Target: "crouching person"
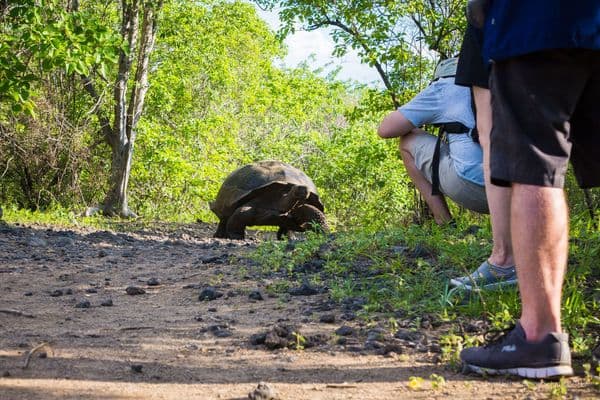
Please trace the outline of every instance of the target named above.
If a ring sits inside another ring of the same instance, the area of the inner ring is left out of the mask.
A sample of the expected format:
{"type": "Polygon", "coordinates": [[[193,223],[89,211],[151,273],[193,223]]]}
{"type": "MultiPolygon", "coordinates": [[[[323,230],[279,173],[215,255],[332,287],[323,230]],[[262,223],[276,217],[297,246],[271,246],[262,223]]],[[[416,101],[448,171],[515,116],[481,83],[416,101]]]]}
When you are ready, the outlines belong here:
{"type": "Polygon", "coordinates": [[[481,147],[472,137],[475,121],[472,107],[470,88],[454,85],[457,58],[441,61],[436,70],[434,81],[410,101],[385,117],[378,128],[378,135],[383,138],[400,138],[400,151],[403,162],[411,179],[429,207],[437,224],[443,224],[453,219],[447,204],[446,197],[466,208],[479,213],[488,213],[483,172],[483,156],[481,147]],[[439,126],[443,138],[438,144],[438,137],[420,129],[424,125],[439,126]]]}

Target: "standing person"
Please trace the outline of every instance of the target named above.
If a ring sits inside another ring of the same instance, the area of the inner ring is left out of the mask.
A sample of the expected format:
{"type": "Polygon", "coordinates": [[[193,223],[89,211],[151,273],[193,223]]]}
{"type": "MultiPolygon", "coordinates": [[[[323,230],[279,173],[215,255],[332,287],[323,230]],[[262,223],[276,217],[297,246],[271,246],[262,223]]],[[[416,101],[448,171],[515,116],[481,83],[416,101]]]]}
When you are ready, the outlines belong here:
{"type": "Polygon", "coordinates": [[[576,2],[563,0],[491,0],[484,32],[484,58],[493,60],[490,85],[492,95],[493,123],[491,138],[491,183],[511,187],[511,231],[522,305],[521,317],[512,331],[499,340],[484,346],[462,350],[461,358],[466,368],[479,373],[500,373],[536,378],[554,377],[573,374],[567,334],[561,331],[561,296],[568,255],[568,209],[563,190],[568,161],[572,162],[578,183],[583,187],[600,186],[600,115],[597,108],[600,95],[600,2],[596,0],[580,0],[576,2]]]}
{"type": "Polygon", "coordinates": [[[510,188],[492,185],[490,181],[490,135],[492,123],[491,98],[488,82],[489,78],[489,68],[483,60],[481,52],[483,37],[483,31],[468,23],[461,49],[455,79],[456,84],[471,88],[475,105],[478,136],[483,152],[483,166],[485,181],[485,189],[489,208],[493,245],[491,254],[474,272],[467,276],[451,279],[449,285],[470,290],[474,288],[487,289],[495,289],[500,287],[516,285],[517,281],[510,232],[510,188]]]}
{"type": "Polygon", "coordinates": [[[436,223],[441,224],[451,221],[452,217],[446,202],[446,196],[462,206],[471,210],[482,213],[488,213],[487,201],[485,195],[481,148],[469,135],[475,124],[469,89],[454,84],[457,59],[449,59],[441,62],[436,69],[434,81],[410,101],[385,117],[378,128],[378,135],[383,138],[400,138],[400,151],[403,162],[411,179],[431,210],[436,223]],[[442,126],[442,130],[448,133],[446,142],[440,143],[438,167],[434,165],[437,137],[419,128],[425,124],[442,126]],[[434,173],[438,173],[440,194],[433,194],[434,173]]]}

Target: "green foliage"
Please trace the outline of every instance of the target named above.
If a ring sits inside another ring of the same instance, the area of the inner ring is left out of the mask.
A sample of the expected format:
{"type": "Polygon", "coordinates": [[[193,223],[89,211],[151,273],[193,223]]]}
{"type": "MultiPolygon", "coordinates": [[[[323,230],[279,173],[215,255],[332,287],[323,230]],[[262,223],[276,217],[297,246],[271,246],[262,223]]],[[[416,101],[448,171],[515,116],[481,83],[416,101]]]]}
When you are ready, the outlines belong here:
{"type": "Polygon", "coordinates": [[[292,332],[292,336],[294,337],[294,341],[293,345],[294,349],[300,351],[300,350],[304,350],[306,341],[306,339],[304,336],[297,332],[292,332]]]}
{"type": "Polygon", "coordinates": [[[31,210],[46,209],[57,204],[66,207],[84,204],[93,199],[102,188],[98,183],[104,172],[106,153],[99,151],[93,134],[96,128],[90,118],[91,110],[97,105],[90,102],[81,85],[80,74],[93,74],[104,75],[114,65],[120,45],[119,37],[96,10],[66,10],[65,3],[52,0],[5,3],[0,31],[0,149],[0,162],[3,166],[1,192],[3,201],[13,203],[31,210]]]}
{"type": "Polygon", "coordinates": [[[26,0],[6,3],[0,11],[2,15],[2,22],[0,26],[0,102],[16,113],[23,111],[33,114],[35,103],[31,97],[34,83],[40,79],[42,73],[46,73],[55,69],[62,69],[68,74],[74,73],[87,75],[93,66],[103,72],[107,64],[116,62],[118,44],[116,36],[93,15],[85,12],[70,12],[62,8],[62,3],[56,0],[26,0]]]}
{"type": "Polygon", "coordinates": [[[103,174],[102,170],[94,167],[106,162],[105,154],[99,152],[89,132],[94,126],[87,111],[93,106],[87,102],[78,83],[62,72],[57,71],[45,76],[43,80],[34,84],[32,88],[36,93],[35,97],[37,117],[24,113],[0,113],[5,120],[0,126],[0,163],[3,167],[1,179],[0,192],[4,204],[9,203],[32,210],[46,209],[53,204],[59,204],[64,207],[75,207],[88,202],[102,187],[99,183],[103,174]]]}
{"type": "Polygon", "coordinates": [[[261,266],[263,273],[269,273],[278,271],[285,272],[293,277],[293,272],[294,266],[300,265],[318,256],[320,250],[327,240],[325,236],[317,233],[308,232],[304,240],[298,242],[290,249],[288,243],[284,241],[269,241],[260,246],[250,257],[261,266]]]}
{"type": "Polygon", "coordinates": [[[456,53],[465,27],[464,0],[451,0],[434,2],[418,0],[398,1],[363,1],[347,0],[330,2],[326,1],[280,0],[254,0],[262,7],[279,10],[280,18],[284,24],[279,33],[282,38],[295,31],[298,25],[307,30],[330,28],[332,37],[336,45],[333,53],[337,56],[343,56],[351,49],[357,51],[363,63],[376,68],[388,93],[396,106],[402,104],[399,99],[404,91],[410,91],[423,86],[424,77],[430,76],[433,59],[427,56],[436,52],[441,58],[447,58],[456,53]]]}
{"type": "Polygon", "coordinates": [[[568,389],[566,381],[564,377],[561,377],[558,382],[550,384],[550,398],[553,399],[564,399],[568,393],[568,389]]]}
{"type": "Polygon", "coordinates": [[[421,377],[414,376],[410,376],[408,380],[407,386],[410,390],[415,391],[422,390],[422,386],[425,380],[421,377]]]}
{"type": "Polygon", "coordinates": [[[446,381],[444,377],[437,374],[431,374],[429,378],[431,381],[431,385],[432,389],[436,390],[440,390],[444,388],[446,384],[446,381]]]}
{"type": "Polygon", "coordinates": [[[442,335],[440,339],[441,357],[442,361],[448,363],[452,368],[457,369],[461,368],[462,362],[459,355],[464,348],[483,344],[482,341],[475,337],[464,337],[453,332],[449,332],[449,333],[442,335]]]}
{"type": "Polygon", "coordinates": [[[598,391],[600,391],[600,365],[595,366],[595,371],[594,371],[592,366],[590,363],[586,363],[582,365],[582,366],[584,370],[585,378],[588,383],[592,384],[594,388],[598,391]]]}
{"type": "Polygon", "coordinates": [[[378,139],[374,131],[382,113],[374,113],[367,119],[351,115],[363,90],[318,77],[306,68],[282,70],[273,67],[272,60],[283,53],[281,45],[248,4],[215,2],[208,5],[193,3],[175,3],[165,8],[156,55],[157,65],[150,79],[153,83],[147,99],[147,117],[141,121],[132,174],[132,207],[145,216],[191,219],[196,216],[204,220],[215,220],[207,205],[215,196],[224,177],[242,164],[263,159],[276,159],[288,162],[306,171],[319,188],[333,226],[346,226],[357,224],[370,218],[373,225],[381,225],[383,221],[374,217],[382,212],[399,215],[411,207],[405,200],[411,193],[404,170],[399,167],[395,145],[378,139]]]}

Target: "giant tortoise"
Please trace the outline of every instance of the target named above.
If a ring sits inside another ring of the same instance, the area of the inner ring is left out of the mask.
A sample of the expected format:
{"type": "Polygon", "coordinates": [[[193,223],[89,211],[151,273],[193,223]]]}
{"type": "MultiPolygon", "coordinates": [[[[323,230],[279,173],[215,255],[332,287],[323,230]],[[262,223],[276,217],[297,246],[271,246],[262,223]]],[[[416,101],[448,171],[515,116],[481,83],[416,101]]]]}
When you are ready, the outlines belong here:
{"type": "Polygon", "coordinates": [[[241,239],[245,238],[245,227],[255,225],[271,225],[278,226],[277,238],[280,239],[290,231],[297,231],[302,232],[315,227],[322,230],[328,229],[324,213],[324,207],[318,196],[315,185],[307,175],[298,169],[279,161],[262,161],[246,165],[232,172],[225,180],[220,189],[214,202],[210,203],[210,208],[218,217],[220,221],[216,232],[214,236],[218,238],[241,239]]]}

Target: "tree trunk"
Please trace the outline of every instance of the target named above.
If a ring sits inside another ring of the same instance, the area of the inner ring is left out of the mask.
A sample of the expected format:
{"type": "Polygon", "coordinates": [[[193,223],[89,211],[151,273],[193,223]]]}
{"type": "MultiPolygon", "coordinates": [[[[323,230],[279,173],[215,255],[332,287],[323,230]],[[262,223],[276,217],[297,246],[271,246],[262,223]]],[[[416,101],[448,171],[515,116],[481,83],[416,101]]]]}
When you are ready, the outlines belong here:
{"type": "Polygon", "coordinates": [[[115,104],[113,126],[109,133],[104,135],[112,150],[111,172],[108,191],[101,207],[103,214],[109,216],[133,217],[137,215],[129,208],[127,193],[136,133],[136,126],[142,113],[145,96],[148,88],[148,74],[149,58],[154,46],[157,27],[157,14],[162,6],[162,0],[142,3],[138,0],[122,0],[122,24],[121,33],[129,48],[129,52],[122,51],[119,58],[119,69],[113,95],[115,104]],[[129,103],[127,102],[128,84],[134,60],[136,64],[133,86],[130,91],[129,103]],[[144,14],[140,33],[139,26],[140,14],[144,14]],[[141,35],[138,48],[138,34],[141,35]]]}
{"type": "Polygon", "coordinates": [[[112,157],[110,183],[110,187],[103,202],[102,209],[104,215],[111,216],[119,216],[127,218],[137,216],[134,212],[129,209],[127,191],[132,160],[133,150],[133,143],[119,143],[112,150],[112,157]]]}

